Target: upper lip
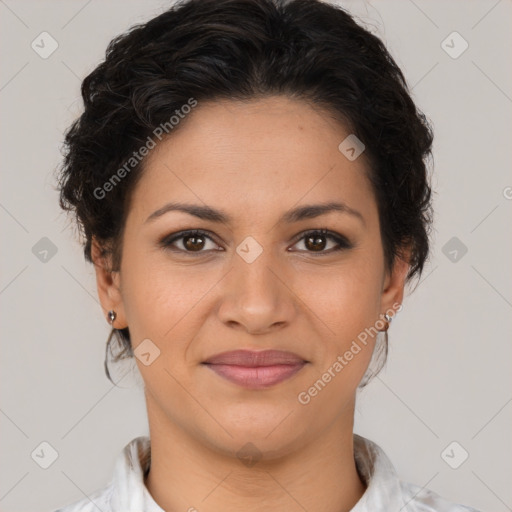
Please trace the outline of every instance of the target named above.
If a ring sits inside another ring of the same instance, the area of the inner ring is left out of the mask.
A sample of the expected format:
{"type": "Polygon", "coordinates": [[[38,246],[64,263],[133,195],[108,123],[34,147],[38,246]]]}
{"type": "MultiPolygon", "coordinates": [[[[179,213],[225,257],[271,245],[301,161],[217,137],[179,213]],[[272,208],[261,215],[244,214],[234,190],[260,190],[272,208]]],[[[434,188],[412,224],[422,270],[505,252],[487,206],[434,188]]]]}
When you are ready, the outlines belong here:
{"type": "Polygon", "coordinates": [[[245,350],[235,350],[221,353],[211,357],[203,362],[206,364],[232,365],[250,367],[259,367],[285,364],[290,365],[302,364],[307,362],[298,355],[288,351],[274,350],[257,351],[245,350]]]}

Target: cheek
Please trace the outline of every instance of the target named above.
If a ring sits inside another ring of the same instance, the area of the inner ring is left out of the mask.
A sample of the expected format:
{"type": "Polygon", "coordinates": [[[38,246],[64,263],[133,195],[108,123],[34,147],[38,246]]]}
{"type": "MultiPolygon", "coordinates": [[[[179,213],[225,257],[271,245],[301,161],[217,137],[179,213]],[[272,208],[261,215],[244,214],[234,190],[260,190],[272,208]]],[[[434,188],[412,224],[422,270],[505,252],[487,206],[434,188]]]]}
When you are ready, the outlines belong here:
{"type": "Polygon", "coordinates": [[[183,339],[187,330],[185,326],[191,327],[190,322],[197,322],[201,300],[215,284],[218,280],[218,275],[206,270],[202,271],[196,266],[185,266],[173,268],[165,258],[134,251],[127,253],[127,257],[124,265],[123,286],[123,301],[134,348],[142,340],[146,338],[153,340],[161,350],[176,352],[184,349],[183,345],[188,341],[183,339]]]}
{"type": "MultiPolygon", "coordinates": [[[[325,414],[324,408],[330,404],[341,404],[352,396],[368,367],[376,341],[375,331],[370,328],[375,324],[377,298],[374,286],[367,279],[363,279],[362,272],[367,270],[354,266],[339,272],[336,278],[316,279],[317,283],[323,285],[324,293],[318,287],[315,297],[311,297],[311,307],[326,327],[321,329],[321,342],[315,352],[316,358],[314,377],[302,388],[298,398],[301,405],[314,404],[307,412],[313,416],[325,414]]],[[[337,413],[335,407],[331,414],[337,413]]]]}
{"type": "Polygon", "coordinates": [[[337,266],[313,269],[308,272],[297,272],[297,294],[318,316],[334,334],[347,335],[365,327],[376,320],[380,299],[380,272],[379,263],[358,253],[337,266]]]}
{"type": "Polygon", "coordinates": [[[360,252],[349,258],[335,269],[331,268],[315,272],[308,278],[302,273],[299,279],[302,296],[307,298],[305,302],[319,320],[322,342],[316,351],[318,367],[324,382],[329,382],[330,391],[323,394],[322,402],[329,397],[331,393],[338,397],[357,386],[368,366],[376,340],[376,332],[372,328],[379,316],[381,268],[379,262],[373,258],[360,252]]]}

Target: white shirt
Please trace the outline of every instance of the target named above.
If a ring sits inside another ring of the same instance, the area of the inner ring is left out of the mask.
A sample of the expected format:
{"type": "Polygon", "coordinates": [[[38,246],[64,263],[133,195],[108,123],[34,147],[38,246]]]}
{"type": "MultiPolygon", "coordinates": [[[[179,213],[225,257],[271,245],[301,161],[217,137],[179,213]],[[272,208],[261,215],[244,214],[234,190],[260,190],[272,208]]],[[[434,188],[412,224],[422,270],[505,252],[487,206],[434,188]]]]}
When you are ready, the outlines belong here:
{"type": "MultiPolygon", "coordinates": [[[[478,512],[475,508],[449,502],[430,490],[421,488],[412,484],[400,481],[391,462],[382,449],[375,443],[354,433],[354,452],[357,469],[368,488],[350,512],[478,512]]],[[[83,499],[56,511],[57,512],[164,512],[162,508],[155,502],[146,487],[144,481],[145,474],[149,471],[150,461],[150,437],[141,436],[134,439],[126,445],[116,462],[113,478],[107,486],[83,499]]]]}

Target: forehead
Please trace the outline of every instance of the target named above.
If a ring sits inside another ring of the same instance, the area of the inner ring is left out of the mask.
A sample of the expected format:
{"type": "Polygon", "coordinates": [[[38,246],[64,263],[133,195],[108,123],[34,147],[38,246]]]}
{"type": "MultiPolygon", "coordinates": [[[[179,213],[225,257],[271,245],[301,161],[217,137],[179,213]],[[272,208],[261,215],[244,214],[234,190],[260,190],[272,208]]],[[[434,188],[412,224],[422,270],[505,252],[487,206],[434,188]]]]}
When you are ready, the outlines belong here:
{"type": "Polygon", "coordinates": [[[334,120],[328,113],[305,102],[281,97],[246,101],[223,101],[198,104],[196,108],[182,120],[177,130],[157,144],[148,156],[142,176],[133,194],[132,205],[139,218],[146,217],[169,201],[184,201],[215,206],[249,219],[283,211],[302,203],[342,201],[370,216],[377,211],[367,174],[366,161],[363,155],[351,162],[337,147],[351,134],[342,124],[334,120]]]}

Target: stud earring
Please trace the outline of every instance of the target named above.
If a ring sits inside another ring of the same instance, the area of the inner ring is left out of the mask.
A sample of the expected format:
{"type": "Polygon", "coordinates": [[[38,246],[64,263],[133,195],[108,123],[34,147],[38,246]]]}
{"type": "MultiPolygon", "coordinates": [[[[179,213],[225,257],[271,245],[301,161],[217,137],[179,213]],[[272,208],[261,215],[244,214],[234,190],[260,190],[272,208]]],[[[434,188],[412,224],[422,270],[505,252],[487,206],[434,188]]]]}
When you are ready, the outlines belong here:
{"type": "Polygon", "coordinates": [[[110,310],[109,312],[108,310],[108,320],[112,327],[113,328],[114,328],[113,323],[115,320],[117,316],[116,312],[114,310],[110,310]]]}
{"type": "Polygon", "coordinates": [[[384,319],[383,321],[384,325],[382,329],[380,329],[380,332],[387,332],[389,328],[390,324],[392,320],[392,317],[387,314],[384,314],[384,319]]]}

